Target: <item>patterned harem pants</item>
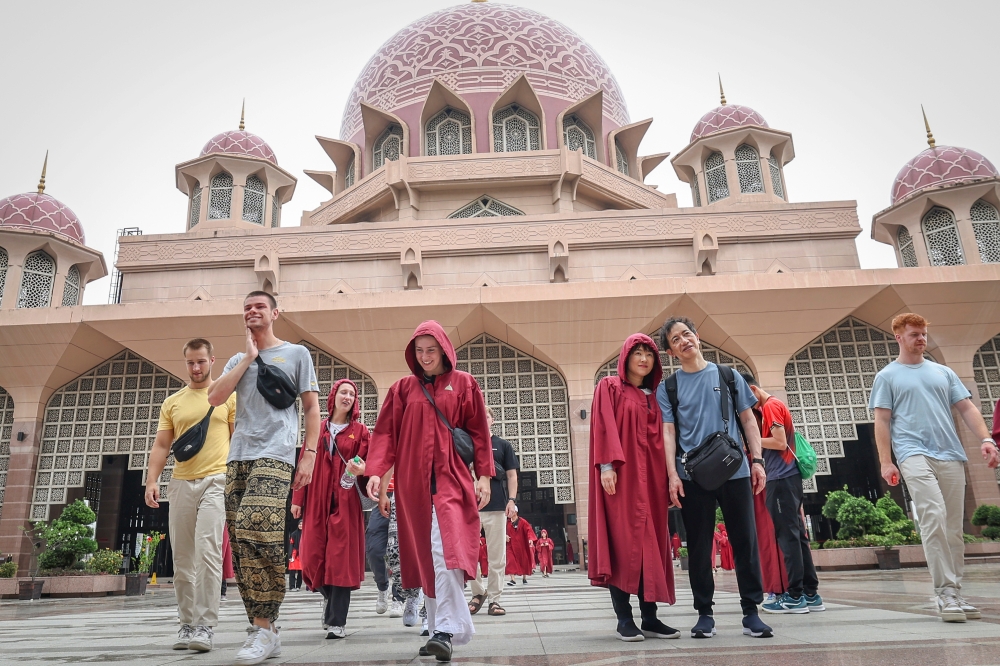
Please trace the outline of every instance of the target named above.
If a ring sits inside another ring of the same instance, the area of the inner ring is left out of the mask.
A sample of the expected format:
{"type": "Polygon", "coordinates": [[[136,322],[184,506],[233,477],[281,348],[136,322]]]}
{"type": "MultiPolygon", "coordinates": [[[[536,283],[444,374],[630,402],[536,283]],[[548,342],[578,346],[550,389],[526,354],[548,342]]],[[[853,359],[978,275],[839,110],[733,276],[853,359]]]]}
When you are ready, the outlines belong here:
{"type": "Polygon", "coordinates": [[[419,597],[422,588],[402,588],[401,575],[396,507],[394,494],[390,494],[390,514],[385,559],[387,573],[392,577],[394,597],[402,601],[419,597]]]}
{"type": "Polygon", "coordinates": [[[273,459],[263,458],[255,460],[228,462],[227,467],[225,498],[226,517],[232,548],[233,562],[239,589],[250,623],[257,617],[275,621],[285,594],[285,577],[286,567],[284,541],[286,504],[292,478],[293,466],[273,459]]]}

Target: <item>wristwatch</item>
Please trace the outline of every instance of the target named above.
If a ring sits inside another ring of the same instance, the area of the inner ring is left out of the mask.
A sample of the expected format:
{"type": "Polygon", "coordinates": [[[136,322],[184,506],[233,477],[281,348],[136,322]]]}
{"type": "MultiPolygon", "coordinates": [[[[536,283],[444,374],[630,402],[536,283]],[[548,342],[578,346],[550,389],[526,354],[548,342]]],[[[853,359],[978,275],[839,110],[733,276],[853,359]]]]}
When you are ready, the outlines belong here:
{"type": "Polygon", "coordinates": [[[751,464],[760,464],[762,467],[765,466],[764,460],[761,458],[753,458],[751,464]]]}

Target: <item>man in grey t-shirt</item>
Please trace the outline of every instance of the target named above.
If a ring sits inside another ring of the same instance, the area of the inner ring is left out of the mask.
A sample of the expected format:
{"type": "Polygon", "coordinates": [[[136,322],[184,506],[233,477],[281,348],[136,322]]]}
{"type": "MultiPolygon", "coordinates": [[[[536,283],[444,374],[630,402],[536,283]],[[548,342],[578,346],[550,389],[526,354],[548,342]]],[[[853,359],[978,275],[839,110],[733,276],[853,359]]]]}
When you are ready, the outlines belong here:
{"type": "Polygon", "coordinates": [[[892,328],[900,347],[898,359],[877,373],[872,389],[869,407],[875,411],[875,434],[882,476],[890,486],[898,485],[901,473],[914,502],[924,551],[935,589],[937,609],[944,622],[960,622],[981,617],[981,612],[961,597],[961,585],[964,568],[963,524],[967,457],[952,416],[952,406],[960,414],[968,427],[981,441],[981,453],[989,468],[996,468],[1000,460],[996,446],[976,405],[970,400],[971,394],[952,369],[923,358],[928,338],[927,321],[919,314],[905,313],[893,318],[892,328]],[[892,463],[893,453],[898,466],[892,463]]]}
{"type": "Polygon", "coordinates": [[[311,481],[319,433],[320,413],[317,381],[309,352],[305,347],[280,340],[273,335],[273,322],[280,316],[274,296],[265,292],[250,292],[244,302],[244,321],[246,328],[246,352],[235,355],[227,364],[224,373],[209,389],[209,404],[220,406],[235,390],[236,396],[236,421],[228,459],[225,497],[227,522],[240,593],[251,625],[246,642],[236,655],[235,664],[256,664],[280,654],[280,640],[274,625],[285,591],[284,523],[289,487],[299,489],[311,481]],[[278,409],[265,400],[257,389],[257,357],[267,364],[283,371],[294,383],[301,399],[305,428],[304,450],[292,484],[298,429],[298,416],[294,404],[286,409],[278,409]]]}

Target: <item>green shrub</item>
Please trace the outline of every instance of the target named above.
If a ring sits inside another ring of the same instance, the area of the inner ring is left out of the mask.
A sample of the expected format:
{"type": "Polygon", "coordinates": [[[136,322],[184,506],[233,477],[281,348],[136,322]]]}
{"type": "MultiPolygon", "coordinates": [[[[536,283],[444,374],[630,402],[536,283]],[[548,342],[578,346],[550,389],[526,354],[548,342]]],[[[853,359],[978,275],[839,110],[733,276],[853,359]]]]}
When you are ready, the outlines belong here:
{"type": "Polygon", "coordinates": [[[892,522],[896,522],[906,520],[906,515],[904,511],[891,496],[887,493],[876,502],[876,507],[884,512],[887,518],[892,522]]]}
{"type": "Polygon", "coordinates": [[[716,525],[720,523],[724,523],[723,513],[720,506],[716,506],[715,519],[716,525]]]}
{"type": "Polygon", "coordinates": [[[866,498],[850,497],[841,503],[836,518],[841,526],[837,536],[842,539],[863,536],[870,534],[882,535],[890,523],[884,512],[880,510],[866,498]]]}
{"type": "Polygon", "coordinates": [[[976,509],[971,519],[972,524],[978,526],[987,526],[1000,527],[1000,507],[988,504],[983,504],[976,509]]]}
{"type": "Polygon", "coordinates": [[[83,555],[95,552],[98,547],[89,524],[96,520],[96,515],[83,501],[77,500],[65,508],[59,518],[47,525],[43,523],[35,523],[35,533],[45,541],[45,549],[39,558],[40,569],[72,568],[83,555]]]}
{"type": "Polygon", "coordinates": [[[18,567],[16,562],[5,562],[0,565],[0,578],[12,578],[16,575],[18,567]]]}
{"type": "Polygon", "coordinates": [[[839,490],[828,493],[826,501],[821,511],[823,516],[832,520],[837,520],[837,515],[843,502],[853,497],[848,493],[848,487],[845,485],[843,490],[839,490]]]}
{"type": "Polygon", "coordinates": [[[825,541],[823,545],[823,549],[831,549],[851,547],[855,547],[856,544],[850,540],[833,539],[825,541]]]}
{"type": "Polygon", "coordinates": [[[679,557],[688,557],[688,549],[685,547],[680,547],[678,551],[679,557]]]}
{"type": "Polygon", "coordinates": [[[822,547],[820,543],[816,541],[811,541],[810,544],[810,549],[813,550],[817,550],[821,548],[822,547]]]}
{"type": "Polygon", "coordinates": [[[991,525],[983,528],[982,533],[987,539],[1000,540],[1000,526],[993,526],[991,525]]]}
{"type": "Polygon", "coordinates": [[[118,574],[122,568],[124,557],[122,552],[108,549],[104,549],[96,552],[91,559],[86,562],[86,570],[93,573],[118,574]]]}

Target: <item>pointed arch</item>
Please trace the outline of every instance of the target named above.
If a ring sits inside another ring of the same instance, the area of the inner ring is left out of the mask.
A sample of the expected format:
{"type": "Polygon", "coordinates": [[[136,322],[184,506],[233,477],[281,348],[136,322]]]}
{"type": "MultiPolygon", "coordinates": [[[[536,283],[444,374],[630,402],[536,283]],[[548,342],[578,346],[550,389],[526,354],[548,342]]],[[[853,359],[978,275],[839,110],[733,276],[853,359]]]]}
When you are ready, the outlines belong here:
{"type": "Polygon", "coordinates": [[[9,265],[9,255],[5,248],[0,247],[0,306],[2,306],[7,274],[9,265]]]}
{"type": "MultiPolygon", "coordinates": [[[[184,386],[183,381],[127,349],[57,390],[47,404],[42,429],[42,438],[32,502],[31,520],[48,520],[50,506],[65,504],[69,488],[84,487],[86,472],[102,470],[103,455],[125,455],[128,470],[143,470],[144,483],[149,454],[155,439],[160,406],[166,398],[184,386]]],[[[173,458],[169,457],[160,481],[161,496],[166,497],[166,487],[173,471],[173,458]]]]}
{"type": "Polygon", "coordinates": [[[31,308],[48,307],[51,303],[56,270],[56,264],[55,259],[43,250],[38,250],[26,256],[23,264],[20,291],[18,297],[17,308],[31,308]]]}
{"type": "Polygon", "coordinates": [[[196,184],[193,188],[190,198],[189,219],[189,229],[193,229],[200,221],[201,212],[202,190],[201,184],[196,184]]]}
{"type": "Polygon", "coordinates": [[[489,114],[491,148],[493,152],[513,152],[517,150],[545,150],[548,146],[544,110],[532,86],[522,73],[512,83],[498,98],[491,107],[489,114]],[[506,136],[508,126],[513,136],[506,136]]]}
{"type": "Polygon", "coordinates": [[[554,488],[556,504],[565,504],[574,502],[573,470],[569,426],[568,393],[565,380],[558,370],[485,333],[456,349],[457,369],[473,374],[482,389],[487,406],[492,408],[496,416],[493,432],[510,441],[518,455],[522,471],[537,471],[538,487],[554,488]]]}
{"type": "Polygon", "coordinates": [[[231,212],[233,179],[232,175],[225,171],[221,171],[212,177],[210,186],[208,220],[224,220],[231,218],[231,212]]]}
{"type": "MultiPolygon", "coordinates": [[[[334,382],[343,379],[349,379],[356,384],[361,408],[361,420],[369,429],[373,429],[378,415],[378,391],[374,380],[362,371],[308,342],[302,340],[300,344],[309,350],[316,373],[319,387],[319,400],[321,411],[321,420],[328,418],[327,398],[334,382]]],[[[299,442],[304,441],[304,423],[299,408],[300,420],[300,433],[299,442]]]]}
{"type": "Polygon", "coordinates": [[[764,188],[759,153],[754,147],[748,144],[742,144],[736,148],[735,153],[737,172],[741,193],[764,193],[764,188]]]}
{"type": "Polygon", "coordinates": [[[922,219],[921,227],[928,253],[929,262],[933,266],[949,266],[966,264],[955,218],[952,212],[945,208],[936,206],[927,212],[922,219]]]}
{"type": "Polygon", "coordinates": [[[68,306],[74,306],[79,304],[81,289],[81,277],[78,265],[72,265],[67,273],[65,280],[63,296],[61,305],[65,307],[68,306]]]}
{"type": "Polygon", "coordinates": [[[913,243],[913,239],[908,229],[904,226],[900,226],[897,232],[897,242],[900,256],[902,260],[903,267],[914,267],[918,266],[918,262],[916,252],[913,243]]]}
{"type": "Polygon", "coordinates": [[[706,159],[704,163],[704,171],[709,205],[715,202],[730,197],[730,191],[727,177],[724,156],[719,152],[713,152],[706,159]]]}
{"type": "Polygon", "coordinates": [[[1000,214],[994,205],[980,198],[971,206],[970,215],[979,252],[982,263],[1000,263],[1000,214]]]}
{"type": "Polygon", "coordinates": [[[9,469],[10,445],[13,432],[14,408],[14,400],[6,390],[0,387],[0,518],[2,518],[2,513],[7,475],[9,469]]]}
{"type": "Polygon", "coordinates": [[[447,219],[501,216],[520,216],[525,215],[525,213],[511,206],[484,194],[480,197],[450,214],[447,219]]]}
{"type": "Polygon", "coordinates": [[[383,166],[386,162],[393,161],[397,161],[403,152],[402,148],[403,140],[403,131],[400,125],[394,123],[389,125],[375,141],[373,144],[373,169],[377,170],[383,166]]]}
{"type": "Polygon", "coordinates": [[[606,164],[606,133],[604,127],[603,104],[603,90],[598,90],[566,108],[556,116],[558,146],[565,146],[570,150],[582,150],[586,156],[606,164]],[[589,138],[593,138],[594,144],[591,149],[589,138]]]}
{"type": "Polygon", "coordinates": [[[420,124],[423,134],[423,154],[428,156],[456,154],[471,154],[477,151],[476,130],[477,119],[473,109],[464,99],[438,79],[434,79],[423,103],[420,116],[420,124]],[[440,145],[442,132],[446,135],[446,146],[451,149],[443,151],[440,145]],[[452,113],[442,118],[440,115],[450,110],[452,113]],[[454,122],[446,122],[450,116],[454,122]]]}
{"type": "Polygon", "coordinates": [[[782,168],[773,151],[768,155],[768,165],[772,186],[773,194],[778,197],[784,200],[785,196],[783,181],[782,168]]]}
{"type": "Polygon", "coordinates": [[[244,189],[244,198],[242,216],[242,220],[259,225],[264,225],[265,204],[267,193],[267,187],[263,180],[257,175],[253,174],[248,177],[244,189]]]}
{"type": "Polygon", "coordinates": [[[563,117],[562,127],[564,144],[570,151],[582,151],[585,156],[597,160],[596,143],[594,132],[577,114],[568,114],[563,117]]]}
{"type": "MultiPolygon", "coordinates": [[[[730,366],[738,372],[753,374],[744,360],[727,353],[702,339],[701,347],[704,358],[710,362],[730,366]]],[[[616,375],[620,354],[617,354],[599,368],[594,379],[595,386],[604,377],[616,375]]],[[[665,377],[682,368],[680,362],[674,357],[661,350],[659,354],[662,368],[665,377]]]]}

